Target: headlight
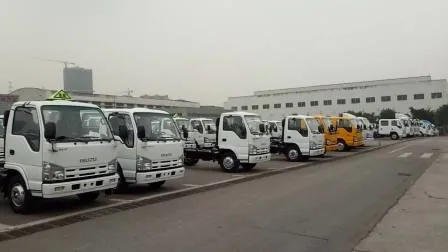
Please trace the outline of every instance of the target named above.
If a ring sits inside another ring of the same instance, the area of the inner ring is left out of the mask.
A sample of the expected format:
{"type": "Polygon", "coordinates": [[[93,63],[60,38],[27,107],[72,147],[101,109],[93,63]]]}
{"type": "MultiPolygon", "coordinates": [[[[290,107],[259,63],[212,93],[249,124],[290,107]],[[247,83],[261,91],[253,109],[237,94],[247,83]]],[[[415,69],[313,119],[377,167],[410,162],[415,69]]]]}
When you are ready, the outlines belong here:
{"type": "Polygon", "coordinates": [[[50,163],[46,162],[43,162],[42,167],[42,178],[44,182],[55,181],[65,180],[65,169],[62,167],[55,164],[50,163]]]}
{"type": "Polygon", "coordinates": [[[257,153],[257,147],[254,145],[253,144],[249,144],[249,154],[252,155],[256,155],[257,153]]]}
{"type": "Polygon", "coordinates": [[[138,155],[136,161],[136,170],[139,171],[147,171],[151,170],[152,166],[152,161],[149,159],[138,155]]]}
{"type": "Polygon", "coordinates": [[[310,149],[313,150],[317,149],[317,145],[314,141],[310,141],[310,149]]]}
{"type": "Polygon", "coordinates": [[[115,159],[111,160],[113,161],[108,162],[107,168],[108,168],[109,173],[116,173],[117,169],[117,160],[115,159]]]}

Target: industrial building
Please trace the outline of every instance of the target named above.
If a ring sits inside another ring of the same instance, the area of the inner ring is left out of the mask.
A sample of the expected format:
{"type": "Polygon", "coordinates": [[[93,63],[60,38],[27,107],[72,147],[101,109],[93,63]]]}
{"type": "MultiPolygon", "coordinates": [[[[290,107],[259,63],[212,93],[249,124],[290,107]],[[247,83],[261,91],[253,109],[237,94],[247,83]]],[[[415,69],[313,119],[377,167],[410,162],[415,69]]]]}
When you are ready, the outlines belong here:
{"type": "MultiPolygon", "coordinates": [[[[72,98],[73,101],[85,102],[95,104],[103,108],[128,108],[139,107],[152,108],[164,110],[170,113],[185,117],[217,117],[224,111],[223,107],[211,106],[202,106],[198,103],[184,100],[173,100],[168,98],[168,96],[144,96],[140,97],[128,96],[121,96],[102,94],[90,94],[74,92],[68,92],[72,98]]],[[[20,101],[33,100],[45,100],[57,90],[52,90],[36,88],[20,88],[10,93],[20,101]]]]}
{"type": "Polygon", "coordinates": [[[429,76],[390,79],[347,83],[280,89],[273,90],[257,91],[251,96],[247,96],[229,97],[224,106],[225,109],[236,111],[237,110],[256,112],[266,119],[280,119],[287,115],[294,114],[304,114],[311,115],[316,114],[335,115],[350,110],[358,112],[359,111],[378,114],[383,109],[393,109],[398,112],[404,113],[408,113],[411,106],[418,109],[423,108],[436,109],[445,104],[448,104],[448,85],[446,79],[440,79],[434,80],[429,76]]]}
{"type": "Polygon", "coordinates": [[[8,110],[14,102],[18,101],[19,97],[20,96],[9,94],[0,94],[0,114],[3,114],[5,110],[8,110]]]}

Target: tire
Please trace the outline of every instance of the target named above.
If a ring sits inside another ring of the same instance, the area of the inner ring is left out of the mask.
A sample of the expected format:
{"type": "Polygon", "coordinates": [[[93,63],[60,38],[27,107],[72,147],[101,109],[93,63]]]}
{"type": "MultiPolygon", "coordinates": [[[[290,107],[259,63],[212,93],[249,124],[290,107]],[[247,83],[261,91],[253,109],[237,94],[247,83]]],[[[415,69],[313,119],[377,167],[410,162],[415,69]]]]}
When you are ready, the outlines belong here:
{"type": "Polygon", "coordinates": [[[337,150],[340,151],[347,151],[349,150],[348,146],[345,142],[344,140],[340,139],[337,140],[338,145],[337,150]]]}
{"type": "Polygon", "coordinates": [[[293,162],[297,162],[297,161],[301,160],[301,153],[298,147],[294,146],[292,146],[287,149],[285,154],[288,160],[289,161],[293,162]]]}
{"type": "Polygon", "coordinates": [[[228,152],[222,154],[219,160],[219,163],[223,171],[228,172],[237,172],[239,169],[240,163],[239,161],[233,153],[228,152]]]}
{"type": "Polygon", "coordinates": [[[166,181],[157,181],[159,182],[154,182],[149,184],[150,188],[155,189],[157,189],[161,187],[166,181]]]}
{"type": "Polygon", "coordinates": [[[392,132],[390,136],[392,140],[398,140],[399,138],[398,134],[394,132],[393,133],[392,132]]]}
{"type": "Polygon", "coordinates": [[[256,165],[256,163],[245,163],[240,165],[243,167],[243,170],[248,171],[252,170],[256,165]]]}
{"type": "Polygon", "coordinates": [[[11,208],[14,212],[24,214],[29,213],[32,209],[33,202],[33,198],[31,194],[27,189],[25,183],[20,175],[14,175],[9,181],[7,190],[7,194],[8,202],[11,208]]]}
{"type": "Polygon", "coordinates": [[[192,166],[196,165],[199,161],[199,159],[195,159],[185,158],[184,160],[184,164],[187,166],[192,166]]]}
{"type": "Polygon", "coordinates": [[[78,198],[84,203],[89,203],[94,201],[99,197],[100,193],[100,191],[93,191],[95,192],[90,192],[86,193],[78,194],[78,198]]]}

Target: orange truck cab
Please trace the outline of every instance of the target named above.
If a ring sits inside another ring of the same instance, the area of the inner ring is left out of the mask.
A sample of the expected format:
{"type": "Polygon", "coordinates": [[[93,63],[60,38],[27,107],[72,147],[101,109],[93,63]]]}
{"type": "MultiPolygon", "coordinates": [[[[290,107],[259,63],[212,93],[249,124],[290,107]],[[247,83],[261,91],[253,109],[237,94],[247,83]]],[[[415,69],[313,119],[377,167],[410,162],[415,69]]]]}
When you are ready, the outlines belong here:
{"type": "Polygon", "coordinates": [[[338,147],[338,137],[336,132],[337,126],[336,128],[336,123],[333,123],[331,119],[329,117],[318,115],[314,116],[314,118],[318,121],[320,126],[323,128],[325,141],[325,152],[337,151],[338,147]]]}
{"type": "Polygon", "coordinates": [[[348,150],[352,148],[361,146],[363,144],[362,129],[358,125],[355,119],[347,117],[330,117],[332,123],[337,125],[337,129],[336,131],[338,146],[338,150],[342,151],[343,150],[348,150]]]}

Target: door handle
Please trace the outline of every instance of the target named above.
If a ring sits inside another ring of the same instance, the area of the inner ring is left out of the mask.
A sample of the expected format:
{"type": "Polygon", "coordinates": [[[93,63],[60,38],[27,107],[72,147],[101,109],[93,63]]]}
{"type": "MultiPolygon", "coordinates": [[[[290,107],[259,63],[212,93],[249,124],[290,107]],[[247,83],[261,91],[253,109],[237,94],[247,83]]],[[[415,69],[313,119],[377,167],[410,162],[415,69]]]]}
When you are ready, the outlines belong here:
{"type": "Polygon", "coordinates": [[[292,136],[287,136],[288,139],[292,138],[290,137],[292,136]]]}
{"type": "Polygon", "coordinates": [[[226,138],[223,138],[222,141],[225,142],[226,142],[226,138]]]}
{"type": "Polygon", "coordinates": [[[15,150],[11,149],[9,151],[10,155],[14,155],[15,154],[15,150]]]}

